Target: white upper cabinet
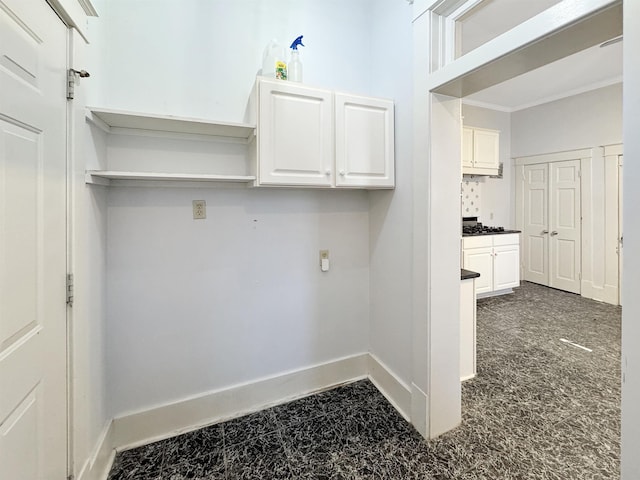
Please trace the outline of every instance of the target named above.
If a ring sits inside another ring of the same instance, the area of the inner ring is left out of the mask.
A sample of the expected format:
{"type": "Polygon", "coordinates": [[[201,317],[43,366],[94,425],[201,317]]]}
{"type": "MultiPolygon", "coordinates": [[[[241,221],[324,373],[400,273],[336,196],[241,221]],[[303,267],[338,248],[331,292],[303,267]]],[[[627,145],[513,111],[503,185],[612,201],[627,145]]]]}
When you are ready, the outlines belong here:
{"type": "Polygon", "coordinates": [[[254,161],[257,186],[264,185],[358,188],[391,188],[395,187],[394,168],[394,115],[393,102],[389,100],[341,94],[285,81],[257,78],[257,147],[254,161]]]}
{"type": "Polygon", "coordinates": [[[265,80],[261,79],[259,83],[257,145],[258,150],[257,185],[283,185],[332,186],[334,182],[333,97],[330,91],[309,88],[304,86],[286,82],[265,80]]]}
{"type": "Polygon", "coordinates": [[[497,175],[499,171],[499,131],[477,128],[467,127],[463,127],[462,142],[462,160],[463,174],[488,175],[497,175]]]}
{"type": "Polygon", "coordinates": [[[354,96],[335,93],[335,112],[336,166],[337,172],[336,187],[362,187],[391,188],[395,185],[394,172],[394,104],[389,100],[354,96]]]}

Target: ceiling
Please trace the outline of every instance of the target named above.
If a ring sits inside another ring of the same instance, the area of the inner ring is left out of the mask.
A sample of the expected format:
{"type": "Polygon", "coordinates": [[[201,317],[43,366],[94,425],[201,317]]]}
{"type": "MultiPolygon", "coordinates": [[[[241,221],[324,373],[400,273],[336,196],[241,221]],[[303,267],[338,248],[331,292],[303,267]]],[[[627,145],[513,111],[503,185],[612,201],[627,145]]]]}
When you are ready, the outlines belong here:
{"type": "Polygon", "coordinates": [[[464,98],[463,103],[485,107],[503,111],[512,112],[620,82],[622,81],[622,48],[623,42],[619,42],[602,48],[596,46],[582,51],[471,95],[464,98]]]}

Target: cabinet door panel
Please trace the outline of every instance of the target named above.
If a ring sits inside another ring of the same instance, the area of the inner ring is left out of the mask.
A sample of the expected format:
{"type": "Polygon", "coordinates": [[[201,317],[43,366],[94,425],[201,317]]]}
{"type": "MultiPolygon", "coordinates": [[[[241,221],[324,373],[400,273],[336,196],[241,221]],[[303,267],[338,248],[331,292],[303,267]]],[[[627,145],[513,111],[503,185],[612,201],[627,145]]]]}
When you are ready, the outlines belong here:
{"type": "Polygon", "coordinates": [[[387,100],[335,94],[336,124],[336,186],[355,187],[393,187],[395,182],[394,177],[394,109],[393,102],[387,100]]]}
{"type": "Polygon", "coordinates": [[[519,272],[519,263],[520,259],[519,252],[519,246],[515,245],[507,246],[494,247],[494,290],[501,290],[516,287],[520,285],[519,272]]]}
{"type": "Polygon", "coordinates": [[[492,247],[487,247],[485,248],[478,248],[464,251],[463,256],[463,268],[480,273],[480,277],[475,279],[476,290],[476,294],[485,293],[493,291],[493,262],[492,247]]]}
{"type": "Polygon", "coordinates": [[[474,136],[473,148],[474,152],[474,168],[482,168],[499,169],[499,132],[478,129],[474,129],[474,136]]]}
{"type": "Polygon", "coordinates": [[[260,84],[258,144],[259,142],[259,161],[258,182],[262,184],[331,186],[333,182],[333,140],[332,121],[333,113],[331,92],[273,81],[262,80],[260,84]]]}

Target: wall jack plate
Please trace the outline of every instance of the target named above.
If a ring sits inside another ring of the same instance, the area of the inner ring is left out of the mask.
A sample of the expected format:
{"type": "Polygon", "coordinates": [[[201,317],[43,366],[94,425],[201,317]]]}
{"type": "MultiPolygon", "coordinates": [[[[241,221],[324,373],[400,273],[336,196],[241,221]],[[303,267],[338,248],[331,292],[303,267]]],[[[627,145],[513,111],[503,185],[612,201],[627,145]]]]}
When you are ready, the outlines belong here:
{"type": "Polygon", "coordinates": [[[206,204],[205,200],[193,200],[192,204],[193,206],[193,218],[196,219],[206,219],[206,204]]]}
{"type": "Polygon", "coordinates": [[[329,250],[320,250],[320,263],[321,271],[325,272],[329,270],[329,250]]]}

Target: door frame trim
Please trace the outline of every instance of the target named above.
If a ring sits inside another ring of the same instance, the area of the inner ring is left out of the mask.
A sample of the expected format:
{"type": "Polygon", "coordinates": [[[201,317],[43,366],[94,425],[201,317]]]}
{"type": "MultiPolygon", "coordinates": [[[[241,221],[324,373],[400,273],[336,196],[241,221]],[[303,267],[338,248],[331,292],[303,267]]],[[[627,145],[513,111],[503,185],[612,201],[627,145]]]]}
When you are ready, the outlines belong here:
{"type": "Polygon", "coordinates": [[[587,148],[583,149],[580,149],[536,155],[519,157],[513,158],[515,166],[558,162],[572,160],[581,160],[587,158],[591,158],[593,155],[593,148],[587,148]]]}

